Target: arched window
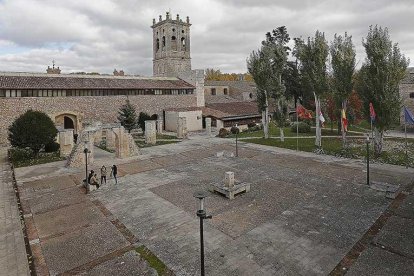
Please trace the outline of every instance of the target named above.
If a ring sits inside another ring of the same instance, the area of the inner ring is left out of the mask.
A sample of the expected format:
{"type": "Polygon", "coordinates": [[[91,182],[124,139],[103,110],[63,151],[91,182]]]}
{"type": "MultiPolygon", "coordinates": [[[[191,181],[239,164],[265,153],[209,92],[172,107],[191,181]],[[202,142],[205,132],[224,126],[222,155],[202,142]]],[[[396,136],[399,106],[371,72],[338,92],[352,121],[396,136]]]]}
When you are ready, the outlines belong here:
{"type": "Polygon", "coordinates": [[[185,39],[183,36],[181,39],[181,44],[184,49],[186,48],[186,44],[185,39]]]}
{"type": "Polygon", "coordinates": [[[411,98],[414,98],[414,92],[413,92],[409,94],[410,99],[411,98]]]}
{"type": "Polygon", "coordinates": [[[156,50],[158,51],[160,47],[159,43],[159,39],[157,37],[156,44],[156,50]]]}
{"type": "Polygon", "coordinates": [[[175,41],[176,39],[175,35],[174,37],[173,35],[171,38],[172,41],[175,41]]]}
{"type": "Polygon", "coordinates": [[[176,36],[172,36],[171,39],[171,48],[173,51],[177,51],[177,43],[176,36]]]}
{"type": "Polygon", "coordinates": [[[165,37],[164,35],[162,38],[162,47],[165,47],[166,44],[165,37]]]}

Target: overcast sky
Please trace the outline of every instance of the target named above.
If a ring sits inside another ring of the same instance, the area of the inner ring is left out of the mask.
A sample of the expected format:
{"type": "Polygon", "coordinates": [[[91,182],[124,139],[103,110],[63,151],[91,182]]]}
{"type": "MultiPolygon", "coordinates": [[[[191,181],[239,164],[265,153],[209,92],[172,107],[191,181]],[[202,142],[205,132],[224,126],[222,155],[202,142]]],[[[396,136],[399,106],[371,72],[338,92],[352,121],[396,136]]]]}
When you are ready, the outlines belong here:
{"type": "Polygon", "coordinates": [[[225,72],[246,73],[246,59],[250,52],[257,49],[264,38],[265,33],[279,26],[285,25],[291,38],[313,36],[316,30],[325,32],[327,40],[331,41],[334,34],[347,32],[352,35],[356,47],[358,67],[364,60],[364,50],[362,46],[362,38],[366,36],[369,26],[377,24],[389,29],[391,40],[398,43],[402,52],[412,60],[410,66],[414,66],[414,0],[351,0],[343,1],[273,0],[179,0],[173,1],[155,0],[0,0],[0,71],[44,72],[54,59],[64,73],[77,71],[111,73],[115,69],[122,69],[128,74],[152,75],[152,19],[171,11],[174,19],[178,12],[182,18],[189,16],[192,24],[191,31],[191,53],[193,69],[215,68],[225,72]]]}

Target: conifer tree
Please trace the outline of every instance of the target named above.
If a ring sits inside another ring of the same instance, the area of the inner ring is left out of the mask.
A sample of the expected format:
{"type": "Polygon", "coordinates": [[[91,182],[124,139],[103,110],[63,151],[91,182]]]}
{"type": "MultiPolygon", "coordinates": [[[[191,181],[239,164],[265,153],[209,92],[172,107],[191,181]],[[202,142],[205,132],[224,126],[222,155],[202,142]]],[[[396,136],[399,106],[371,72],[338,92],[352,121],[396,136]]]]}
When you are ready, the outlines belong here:
{"type": "Polygon", "coordinates": [[[121,124],[124,128],[128,130],[130,134],[131,130],[135,128],[137,124],[137,117],[136,112],[134,107],[130,102],[129,100],[126,100],[126,104],[122,105],[118,113],[118,119],[121,124]]]}

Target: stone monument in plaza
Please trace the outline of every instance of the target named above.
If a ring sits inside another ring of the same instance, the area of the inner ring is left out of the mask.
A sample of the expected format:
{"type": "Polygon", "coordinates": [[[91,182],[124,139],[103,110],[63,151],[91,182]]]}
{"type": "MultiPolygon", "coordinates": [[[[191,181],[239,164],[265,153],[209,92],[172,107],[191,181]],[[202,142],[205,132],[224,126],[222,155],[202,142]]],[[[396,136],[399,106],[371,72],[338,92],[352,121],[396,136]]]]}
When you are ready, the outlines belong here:
{"type": "Polygon", "coordinates": [[[221,194],[230,199],[230,200],[234,199],[236,195],[245,192],[245,193],[250,192],[250,183],[238,182],[236,182],[234,176],[234,172],[225,172],[224,182],[222,183],[216,183],[212,184],[211,188],[212,192],[216,192],[221,194]]]}
{"type": "Polygon", "coordinates": [[[156,144],[156,122],[158,121],[152,120],[149,120],[145,121],[145,143],[148,144],[156,144]]]}

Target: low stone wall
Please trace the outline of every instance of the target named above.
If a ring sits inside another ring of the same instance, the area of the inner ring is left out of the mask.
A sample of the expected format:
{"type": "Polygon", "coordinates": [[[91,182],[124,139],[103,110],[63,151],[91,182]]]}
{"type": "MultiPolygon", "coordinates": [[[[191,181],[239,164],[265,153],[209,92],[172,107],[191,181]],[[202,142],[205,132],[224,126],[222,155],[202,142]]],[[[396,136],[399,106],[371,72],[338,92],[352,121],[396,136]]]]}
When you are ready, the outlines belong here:
{"type": "Polygon", "coordinates": [[[91,96],[75,97],[39,97],[17,98],[0,98],[0,145],[8,144],[7,135],[7,129],[15,119],[29,109],[43,111],[51,116],[62,111],[69,111],[83,115],[83,123],[91,123],[97,121],[104,123],[110,123],[117,122],[119,108],[129,99],[131,103],[136,109],[137,113],[141,112],[145,112],[150,115],[155,114],[162,114],[162,111],[167,108],[176,108],[196,106],[197,102],[196,95],[139,95],[135,96],[105,96],[95,97],[91,96]]]}

